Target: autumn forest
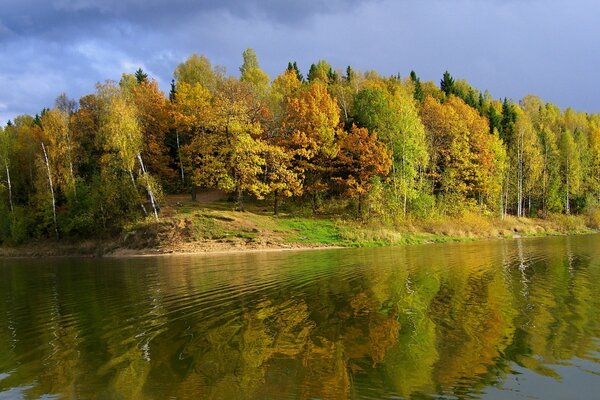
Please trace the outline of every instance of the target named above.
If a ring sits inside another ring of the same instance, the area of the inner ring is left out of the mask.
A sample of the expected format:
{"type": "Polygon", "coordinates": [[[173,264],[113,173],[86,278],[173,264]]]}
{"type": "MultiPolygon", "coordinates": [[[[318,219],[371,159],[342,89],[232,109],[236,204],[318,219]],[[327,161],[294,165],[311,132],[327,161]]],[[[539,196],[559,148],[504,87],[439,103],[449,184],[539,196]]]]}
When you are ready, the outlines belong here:
{"type": "Polygon", "coordinates": [[[288,212],[286,207],[300,204],[318,215],[327,203],[336,203],[339,215],[364,221],[373,220],[392,226],[404,220],[437,214],[451,217],[467,211],[501,218],[506,215],[542,218],[555,214],[584,214],[596,209],[600,201],[600,115],[561,109],[532,95],[517,101],[497,98],[445,73],[439,83],[422,81],[414,71],[408,76],[381,76],[376,71],[336,70],[325,60],[314,63],[305,77],[294,61],[273,81],[260,67],[253,49],[245,50],[239,76],[228,76],[223,67],[213,66],[205,56],[193,55],[175,69],[170,94],[162,93],[157,82],[140,69],[132,74],[123,74],[119,82],[98,83],[95,92],[74,100],[62,93],[53,106],[34,115],[20,115],[0,129],[0,243],[17,244],[33,238],[86,238],[119,233],[129,224],[143,218],[161,220],[161,207],[167,194],[188,193],[193,197],[203,191],[216,189],[230,194],[232,203],[240,211],[250,202],[267,205],[273,213],[288,212]]]}

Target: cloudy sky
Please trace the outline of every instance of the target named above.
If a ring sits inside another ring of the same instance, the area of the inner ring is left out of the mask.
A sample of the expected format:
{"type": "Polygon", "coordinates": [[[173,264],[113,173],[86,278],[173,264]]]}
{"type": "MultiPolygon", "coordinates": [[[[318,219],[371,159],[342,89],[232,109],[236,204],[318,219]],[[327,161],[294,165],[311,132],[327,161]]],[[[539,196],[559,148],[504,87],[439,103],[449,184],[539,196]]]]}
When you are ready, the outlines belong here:
{"type": "Polygon", "coordinates": [[[532,92],[563,107],[571,106],[582,111],[600,112],[600,23],[600,1],[588,0],[263,0],[0,0],[0,124],[21,113],[35,114],[43,107],[52,105],[55,97],[63,92],[75,98],[94,91],[94,83],[108,79],[118,80],[122,72],[132,72],[140,66],[158,80],[162,88],[167,90],[175,66],[194,52],[207,55],[213,63],[225,66],[229,73],[237,74],[243,49],[250,47],[255,49],[262,67],[273,77],[282,71],[290,60],[296,60],[304,73],[313,61],[326,58],[334,67],[344,68],[349,64],[360,70],[374,69],[385,75],[399,73],[406,77],[412,68],[425,80],[438,80],[447,68],[455,77],[464,78],[480,89],[489,89],[495,97],[508,97],[517,100],[532,92]]]}

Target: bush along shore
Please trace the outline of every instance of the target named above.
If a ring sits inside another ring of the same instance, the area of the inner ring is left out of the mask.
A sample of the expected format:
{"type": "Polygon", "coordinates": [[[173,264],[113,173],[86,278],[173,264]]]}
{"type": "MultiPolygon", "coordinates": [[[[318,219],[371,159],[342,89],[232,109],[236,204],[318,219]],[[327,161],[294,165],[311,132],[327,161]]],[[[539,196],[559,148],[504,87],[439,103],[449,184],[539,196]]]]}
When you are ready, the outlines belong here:
{"type": "Polygon", "coordinates": [[[53,106],[36,114],[19,116],[0,127],[0,242],[2,255],[39,254],[103,254],[130,251],[179,252],[329,246],[391,245],[493,237],[590,232],[600,224],[600,115],[561,109],[530,94],[521,100],[497,99],[446,72],[439,82],[423,82],[414,71],[406,76],[382,76],[373,71],[361,72],[349,67],[337,70],[324,60],[312,64],[305,77],[293,61],[273,80],[262,70],[252,48],[244,52],[238,74],[230,75],[201,55],[193,55],[176,67],[168,95],[142,70],[123,74],[119,82],[98,83],[94,92],[75,101],[62,93],[53,106]]]}

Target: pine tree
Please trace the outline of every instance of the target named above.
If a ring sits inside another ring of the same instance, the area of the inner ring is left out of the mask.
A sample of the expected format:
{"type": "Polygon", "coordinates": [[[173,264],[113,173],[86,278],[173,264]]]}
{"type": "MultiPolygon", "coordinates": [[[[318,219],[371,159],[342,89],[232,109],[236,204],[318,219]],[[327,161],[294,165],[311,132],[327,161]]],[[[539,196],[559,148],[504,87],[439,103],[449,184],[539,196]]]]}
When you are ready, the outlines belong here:
{"type": "Polygon", "coordinates": [[[176,98],[176,84],[174,79],[172,79],[171,82],[170,86],[169,99],[171,102],[175,102],[176,98]]]}
{"type": "Polygon", "coordinates": [[[148,82],[148,74],[147,74],[140,68],[139,68],[135,71],[134,75],[138,84],[140,84],[148,82]]]}
{"type": "Polygon", "coordinates": [[[414,85],[414,89],[413,94],[414,99],[420,102],[423,102],[425,96],[422,87],[420,79],[416,74],[414,70],[410,72],[410,78],[414,85]]]}
{"type": "Polygon", "coordinates": [[[292,62],[294,63],[290,62],[288,64],[287,70],[290,71],[294,71],[298,80],[298,81],[303,82],[304,80],[304,78],[299,69],[296,61],[292,62]]]}
{"type": "Polygon", "coordinates": [[[440,89],[447,95],[445,96],[449,96],[456,93],[455,81],[448,71],[444,71],[443,78],[440,82],[440,89]]]}

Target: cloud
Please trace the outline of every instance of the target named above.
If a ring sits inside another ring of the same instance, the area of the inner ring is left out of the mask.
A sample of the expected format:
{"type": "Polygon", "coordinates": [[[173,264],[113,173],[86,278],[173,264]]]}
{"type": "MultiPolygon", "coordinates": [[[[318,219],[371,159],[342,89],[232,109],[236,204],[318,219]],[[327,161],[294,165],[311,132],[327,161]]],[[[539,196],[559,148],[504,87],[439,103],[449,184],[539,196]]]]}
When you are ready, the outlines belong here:
{"type": "Polygon", "coordinates": [[[477,87],[490,90],[494,96],[518,98],[533,92],[563,107],[570,105],[586,111],[600,111],[600,92],[594,90],[595,68],[600,62],[597,39],[600,29],[596,21],[600,11],[600,3],[592,0],[574,0],[567,4],[554,0],[501,1],[497,0],[362,0],[317,0],[293,1],[273,0],[173,1],[145,0],[9,0],[0,18],[0,102],[7,106],[0,110],[0,123],[20,113],[35,113],[52,102],[62,91],[74,98],[92,92],[95,82],[119,78],[122,72],[133,72],[139,66],[158,79],[163,89],[167,91],[174,67],[193,52],[205,54],[216,64],[223,65],[236,74],[244,48],[254,47],[264,68],[272,77],[281,72],[289,61],[296,60],[305,72],[312,61],[325,58],[340,69],[349,64],[361,70],[375,69],[386,75],[400,72],[404,77],[413,68],[424,79],[438,81],[446,68],[456,77],[467,79],[477,87]]]}

